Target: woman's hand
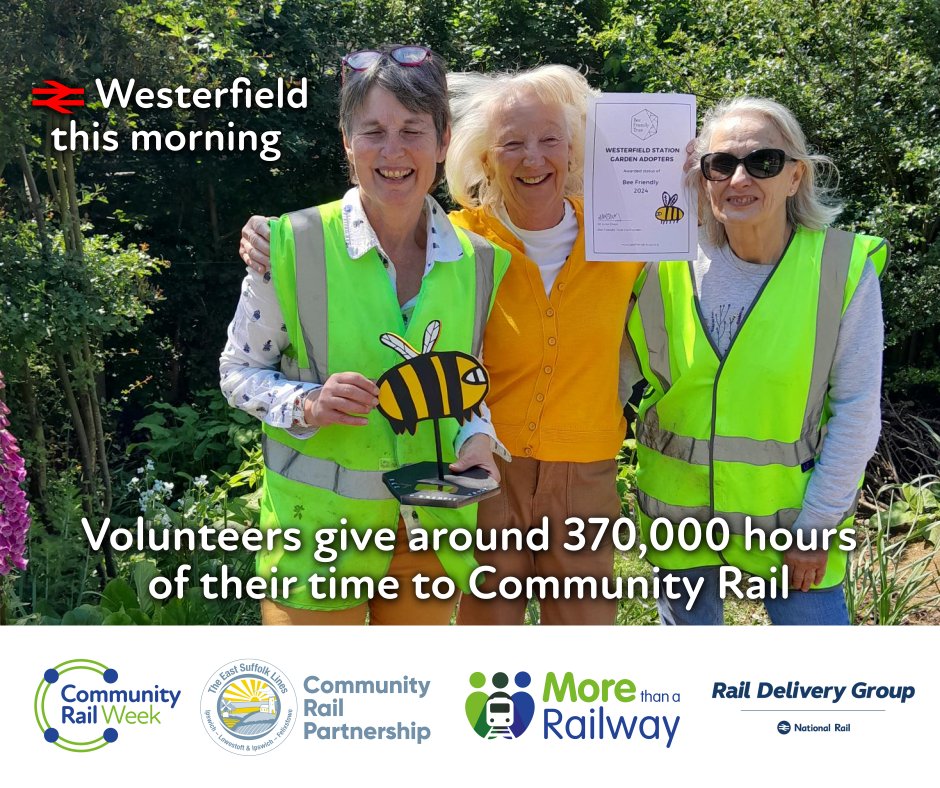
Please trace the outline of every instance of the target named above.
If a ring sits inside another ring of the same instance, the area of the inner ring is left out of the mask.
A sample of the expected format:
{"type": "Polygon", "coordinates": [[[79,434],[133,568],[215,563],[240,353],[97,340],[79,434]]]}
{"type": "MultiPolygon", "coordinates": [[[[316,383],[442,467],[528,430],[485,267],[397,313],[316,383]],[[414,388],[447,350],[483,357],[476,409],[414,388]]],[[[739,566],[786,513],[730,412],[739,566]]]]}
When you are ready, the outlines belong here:
{"type": "Polygon", "coordinates": [[[246,265],[258,273],[263,275],[270,271],[270,230],[267,217],[253,215],[242,228],[239,249],[239,255],[246,265]]]}
{"type": "Polygon", "coordinates": [[[453,473],[458,474],[471,468],[477,466],[484,468],[491,479],[499,483],[500,477],[491,448],[491,438],[485,434],[479,433],[470,437],[462,444],[458,454],[458,459],[448,467],[453,473]]]}
{"type": "Polygon", "coordinates": [[[316,390],[304,400],[304,416],[307,426],[322,427],[334,424],[340,424],[352,426],[365,426],[369,420],[364,416],[378,405],[378,388],[373,382],[356,372],[344,372],[331,375],[320,389],[316,390]]]}
{"type": "Polygon", "coordinates": [[[809,591],[812,585],[816,585],[821,582],[825,573],[828,556],[828,550],[801,550],[793,547],[784,553],[784,562],[789,571],[789,584],[792,589],[803,591],[809,591]]]}

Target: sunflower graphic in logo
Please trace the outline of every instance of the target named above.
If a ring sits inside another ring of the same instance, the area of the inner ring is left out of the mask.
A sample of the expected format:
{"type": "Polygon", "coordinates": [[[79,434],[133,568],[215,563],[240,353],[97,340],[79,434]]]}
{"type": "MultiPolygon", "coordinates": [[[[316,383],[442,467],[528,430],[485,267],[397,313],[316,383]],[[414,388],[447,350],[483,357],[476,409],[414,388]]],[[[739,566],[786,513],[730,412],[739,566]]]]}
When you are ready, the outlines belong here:
{"type": "Polygon", "coordinates": [[[219,695],[217,707],[218,716],[231,734],[239,739],[256,739],[268,733],[276,724],[281,712],[281,702],[276,692],[259,676],[242,674],[225,686],[219,695]]]}

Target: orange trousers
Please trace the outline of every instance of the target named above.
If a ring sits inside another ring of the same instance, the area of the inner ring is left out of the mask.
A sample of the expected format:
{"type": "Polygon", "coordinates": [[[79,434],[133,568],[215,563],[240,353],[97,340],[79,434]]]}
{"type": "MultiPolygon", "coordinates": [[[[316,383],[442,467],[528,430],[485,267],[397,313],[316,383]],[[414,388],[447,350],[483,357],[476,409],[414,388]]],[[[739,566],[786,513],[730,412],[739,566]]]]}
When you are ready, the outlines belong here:
{"type": "MultiPolygon", "coordinates": [[[[387,576],[396,577],[399,583],[398,598],[391,600],[377,597],[355,607],[333,610],[314,610],[292,607],[267,599],[261,601],[262,624],[267,625],[361,625],[367,623],[374,625],[446,625],[450,623],[459,592],[450,600],[440,600],[433,597],[426,600],[416,598],[412,578],[419,573],[433,579],[446,575],[434,551],[409,551],[405,524],[400,517],[395,548],[387,576]]],[[[430,588],[430,581],[425,587],[430,588]]]]}
{"type": "MultiPolygon", "coordinates": [[[[496,571],[485,576],[483,591],[496,592],[501,578],[512,577],[522,580],[531,576],[554,577],[580,576],[600,579],[613,576],[613,541],[610,528],[597,550],[591,550],[597,528],[587,523],[587,517],[609,517],[612,521],[620,516],[621,504],[616,485],[616,460],[581,463],[546,461],[514,456],[509,464],[496,457],[501,477],[502,494],[479,503],[477,528],[484,530],[520,529],[524,534],[547,515],[549,522],[548,551],[476,551],[478,564],[493,566],[496,571]],[[565,519],[575,516],[585,519],[586,546],[576,553],[562,547],[569,538],[565,519]]],[[[541,624],[614,624],[618,601],[604,599],[541,599],[541,624]]],[[[524,624],[526,598],[481,600],[466,593],[460,602],[457,623],[461,625],[524,624]]]]}

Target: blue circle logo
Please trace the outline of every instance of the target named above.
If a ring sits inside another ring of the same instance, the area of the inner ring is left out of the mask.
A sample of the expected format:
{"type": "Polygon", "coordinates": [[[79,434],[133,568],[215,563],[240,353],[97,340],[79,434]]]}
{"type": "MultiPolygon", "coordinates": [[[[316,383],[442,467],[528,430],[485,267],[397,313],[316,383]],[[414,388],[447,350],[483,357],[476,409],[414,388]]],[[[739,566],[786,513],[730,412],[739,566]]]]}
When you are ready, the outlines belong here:
{"type": "Polygon", "coordinates": [[[73,752],[91,752],[118,741],[118,729],[108,726],[106,719],[99,720],[99,709],[92,701],[107,692],[108,685],[114,685],[118,678],[118,672],[97,661],[84,659],[75,659],[63,662],[46,670],[37,688],[34,699],[34,714],[45,741],[65,750],[73,752]]]}
{"type": "Polygon", "coordinates": [[[785,721],[780,721],[777,725],[777,729],[780,734],[784,735],[788,734],[791,730],[791,726],[789,722],[785,721]]]}

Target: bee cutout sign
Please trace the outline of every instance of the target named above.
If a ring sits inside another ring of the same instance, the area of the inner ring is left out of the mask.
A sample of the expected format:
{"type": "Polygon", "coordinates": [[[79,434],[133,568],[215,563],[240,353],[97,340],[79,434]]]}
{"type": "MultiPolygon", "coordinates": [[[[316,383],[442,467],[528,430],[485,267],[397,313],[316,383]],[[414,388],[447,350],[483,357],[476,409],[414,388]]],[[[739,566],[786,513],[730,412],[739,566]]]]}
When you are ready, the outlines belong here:
{"type": "Polygon", "coordinates": [[[482,403],[489,389],[488,377],[485,369],[475,357],[459,351],[433,351],[442,326],[439,320],[433,320],[426,328],[420,353],[403,338],[393,333],[383,333],[379,340],[403,357],[404,361],[391,368],[378,379],[379,397],[378,409],[396,434],[415,434],[419,421],[433,420],[436,448],[436,462],[422,462],[383,474],[383,481],[396,498],[405,504],[454,508],[476,502],[500,492],[498,486],[482,468],[471,468],[458,475],[445,473],[439,423],[443,418],[455,418],[461,425],[475,414],[480,415],[482,403]]]}

